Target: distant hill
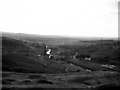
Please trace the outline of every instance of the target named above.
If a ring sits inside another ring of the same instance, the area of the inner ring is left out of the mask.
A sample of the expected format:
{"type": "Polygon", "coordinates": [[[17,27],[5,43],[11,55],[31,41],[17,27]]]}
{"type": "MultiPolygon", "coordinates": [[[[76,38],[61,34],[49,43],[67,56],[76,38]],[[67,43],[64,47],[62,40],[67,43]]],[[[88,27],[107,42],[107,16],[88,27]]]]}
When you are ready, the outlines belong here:
{"type": "MultiPolygon", "coordinates": [[[[52,35],[54,36],[50,35],[52,36],[48,35],[37,35],[31,34],[17,33],[12,33],[2,32],[2,36],[5,37],[11,38],[19,40],[19,39],[24,40],[35,42],[44,43],[48,45],[91,45],[91,42],[82,42],[85,41],[100,40],[103,38],[97,37],[72,37],[58,36],[52,35]]],[[[105,40],[110,40],[108,39],[112,40],[110,39],[117,40],[114,38],[105,38],[105,40]]]]}

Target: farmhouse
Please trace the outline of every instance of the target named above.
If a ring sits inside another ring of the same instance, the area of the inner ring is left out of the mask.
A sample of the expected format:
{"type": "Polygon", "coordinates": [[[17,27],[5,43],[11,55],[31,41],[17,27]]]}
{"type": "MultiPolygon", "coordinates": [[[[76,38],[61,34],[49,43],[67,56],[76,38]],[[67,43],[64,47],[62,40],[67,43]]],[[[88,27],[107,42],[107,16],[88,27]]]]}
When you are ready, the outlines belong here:
{"type": "Polygon", "coordinates": [[[101,65],[101,66],[113,69],[114,68],[116,67],[113,65],[109,65],[105,64],[107,65],[101,65]]]}
{"type": "Polygon", "coordinates": [[[46,54],[50,60],[53,56],[51,53],[52,50],[51,49],[47,49],[49,47],[47,46],[46,46],[47,52],[46,50],[46,54]]]}

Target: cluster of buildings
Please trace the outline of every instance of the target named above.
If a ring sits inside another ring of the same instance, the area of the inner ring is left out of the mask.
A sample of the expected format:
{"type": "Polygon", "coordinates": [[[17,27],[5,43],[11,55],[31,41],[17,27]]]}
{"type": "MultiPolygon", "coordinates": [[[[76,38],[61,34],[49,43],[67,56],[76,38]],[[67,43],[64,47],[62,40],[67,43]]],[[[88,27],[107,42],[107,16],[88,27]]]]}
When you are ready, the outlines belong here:
{"type": "Polygon", "coordinates": [[[46,57],[50,59],[54,57],[53,56],[51,53],[52,51],[47,45],[43,44],[42,47],[42,49],[41,54],[37,55],[40,57],[46,57]]]}

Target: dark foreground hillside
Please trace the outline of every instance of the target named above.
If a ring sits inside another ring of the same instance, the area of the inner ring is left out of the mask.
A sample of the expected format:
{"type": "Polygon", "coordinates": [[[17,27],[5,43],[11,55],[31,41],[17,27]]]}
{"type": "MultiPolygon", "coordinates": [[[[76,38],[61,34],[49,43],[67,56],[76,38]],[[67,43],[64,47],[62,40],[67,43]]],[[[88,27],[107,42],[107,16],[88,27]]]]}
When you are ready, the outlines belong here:
{"type": "MultiPolygon", "coordinates": [[[[77,42],[76,41],[77,45],[68,44],[62,45],[48,45],[48,46],[52,51],[53,58],[48,58],[48,56],[44,54],[46,44],[44,43],[28,41],[23,37],[21,37],[25,39],[15,39],[6,37],[2,37],[2,78],[3,89],[15,90],[24,89],[22,90],[31,89],[39,89],[37,90],[42,89],[48,88],[57,89],[63,88],[62,89],[66,88],[71,90],[72,89],[77,89],[79,90],[79,88],[83,89],[92,90],[100,90],[109,89],[110,85],[112,89],[116,88],[120,88],[120,71],[120,67],[119,54],[118,56],[119,50],[119,42],[115,40],[109,40],[103,41],[105,40],[89,41],[83,41],[77,42]],[[80,56],[88,56],[92,59],[88,61],[86,59],[80,56]]],[[[36,41],[39,41],[38,37],[36,41]]]]}
{"type": "Polygon", "coordinates": [[[3,86],[3,90],[35,90],[44,89],[42,90],[50,89],[54,90],[58,89],[67,90],[65,89],[73,90],[71,89],[79,90],[80,89],[85,90],[103,90],[107,89],[116,90],[120,89],[120,76],[119,78],[120,73],[113,72],[107,71],[95,71],[97,72],[85,73],[80,73],[62,74],[56,74],[34,73],[25,73],[7,72],[3,72],[3,77],[2,82],[3,86]],[[117,88],[119,89],[116,89],[117,88]]]}

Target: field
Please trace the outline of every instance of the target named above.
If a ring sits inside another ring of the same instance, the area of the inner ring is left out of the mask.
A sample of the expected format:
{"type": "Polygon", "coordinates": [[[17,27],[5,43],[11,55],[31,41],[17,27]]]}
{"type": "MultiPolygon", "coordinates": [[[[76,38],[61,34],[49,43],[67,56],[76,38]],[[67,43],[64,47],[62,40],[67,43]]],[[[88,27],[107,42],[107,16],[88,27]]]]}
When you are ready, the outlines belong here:
{"type": "Polygon", "coordinates": [[[15,90],[24,89],[22,90],[31,89],[39,89],[66,89],[71,89],[69,90],[76,89],[99,90],[120,88],[120,56],[118,55],[120,47],[119,42],[119,40],[113,39],[103,39],[105,40],[90,38],[91,39],[85,38],[79,38],[65,37],[53,36],[55,37],[49,36],[41,36],[31,35],[21,34],[7,33],[3,33],[1,39],[2,37],[2,86],[3,86],[2,90],[7,89],[11,90],[15,90]],[[49,58],[45,53],[45,52],[47,48],[51,49],[52,51],[51,52],[52,58],[49,58]],[[87,60],[88,56],[91,60],[87,60]]]}

